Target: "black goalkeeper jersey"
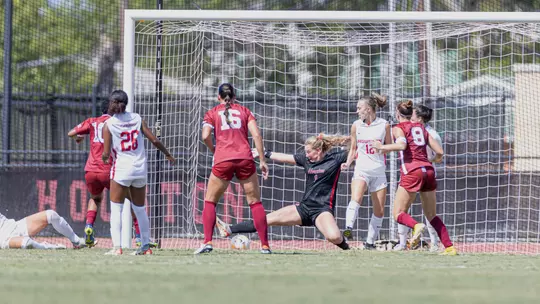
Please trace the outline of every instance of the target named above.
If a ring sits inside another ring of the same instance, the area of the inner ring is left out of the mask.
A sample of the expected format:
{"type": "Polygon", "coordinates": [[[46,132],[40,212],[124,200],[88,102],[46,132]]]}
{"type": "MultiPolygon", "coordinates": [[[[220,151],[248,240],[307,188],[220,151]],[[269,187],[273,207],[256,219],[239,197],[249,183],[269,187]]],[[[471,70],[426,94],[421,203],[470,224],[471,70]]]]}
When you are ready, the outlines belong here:
{"type": "Polygon", "coordinates": [[[333,209],[335,205],[336,191],[339,178],[341,171],[341,164],[347,161],[348,151],[344,150],[338,151],[330,151],[326,153],[323,159],[317,162],[312,162],[307,159],[304,152],[293,155],[297,165],[303,167],[306,174],[306,180],[305,191],[301,203],[309,207],[319,208],[324,206],[328,206],[333,209]]]}

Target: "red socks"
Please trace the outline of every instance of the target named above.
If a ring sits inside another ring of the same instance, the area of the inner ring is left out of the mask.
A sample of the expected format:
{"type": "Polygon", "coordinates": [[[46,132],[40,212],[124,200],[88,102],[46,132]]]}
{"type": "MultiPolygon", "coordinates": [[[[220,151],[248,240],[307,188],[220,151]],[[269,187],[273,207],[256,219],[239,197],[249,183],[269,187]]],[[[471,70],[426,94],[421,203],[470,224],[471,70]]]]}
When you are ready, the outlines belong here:
{"type": "Polygon", "coordinates": [[[96,218],[97,212],[98,211],[92,210],[88,210],[86,216],[86,225],[92,225],[93,227],[96,218]]]}
{"type": "Polygon", "coordinates": [[[418,222],[415,220],[408,214],[404,212],[403,212],[398,215],[397,220],[398,223],[406,226],[410,228],[414,228],[414,227],[418,222]]]}
{"type": "Polygon", "coordinates": [[[249,206],[251,210],[255,227],[259,236],[262,246],[269,246],[268,237],[268,228],[265,210],[261,202],[257,202],[249,206]]]}
{"type": "Polygon", "coordinates": [[[204,237],[204,244],[208,243],[212,241],[213,233],[215,227],[216,221],[216,204],[213,202],[208,201],[204,201],[204,206],[202,214],[203,225],[204,237]]]}
{"type": "Polygon", "coordinates": [[[133,219],[133,225],[135,229],[135,233],[136,235],[140,235],[140,231],[137,219],[135,216],[133,219]]]}
{"type": "Polygon", "coordinates": [[[445,248],[449,247],[453,245],[450,239],[446,226],[438,216],[435,216],[430,222],[433,227],[437,232],[438,236],[445,248]]]}

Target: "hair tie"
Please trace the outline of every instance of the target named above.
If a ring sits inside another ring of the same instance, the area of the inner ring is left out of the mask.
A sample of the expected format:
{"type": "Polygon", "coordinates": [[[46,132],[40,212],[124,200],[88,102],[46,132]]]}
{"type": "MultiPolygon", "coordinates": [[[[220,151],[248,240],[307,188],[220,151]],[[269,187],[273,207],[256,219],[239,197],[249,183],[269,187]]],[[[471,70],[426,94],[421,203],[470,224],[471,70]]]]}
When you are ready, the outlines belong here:
{"type": "Polygon", "coordinates": [[[322,140],[323,139],[323,135],[321,132],[317,137],[318,140],[322,140]]]}

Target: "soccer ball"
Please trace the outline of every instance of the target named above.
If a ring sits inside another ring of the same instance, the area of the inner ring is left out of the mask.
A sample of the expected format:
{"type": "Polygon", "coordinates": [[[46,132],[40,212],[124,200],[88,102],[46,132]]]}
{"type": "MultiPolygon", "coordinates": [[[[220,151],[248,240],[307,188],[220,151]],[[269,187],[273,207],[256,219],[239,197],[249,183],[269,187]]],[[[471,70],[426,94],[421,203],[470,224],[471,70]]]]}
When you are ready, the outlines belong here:
{"type": "Polygon", "coordinates": [[[249,249],[251,241],[244,235],[237,235],[231,238],[231,249],[244,250],[245,250],[249,249]]]}

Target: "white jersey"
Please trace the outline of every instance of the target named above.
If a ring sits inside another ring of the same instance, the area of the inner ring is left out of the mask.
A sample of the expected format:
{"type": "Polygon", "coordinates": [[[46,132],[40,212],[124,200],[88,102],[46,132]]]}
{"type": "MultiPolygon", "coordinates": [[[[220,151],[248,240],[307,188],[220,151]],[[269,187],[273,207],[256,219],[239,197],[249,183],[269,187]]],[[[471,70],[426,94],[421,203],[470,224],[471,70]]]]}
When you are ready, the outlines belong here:
{"type": "Polygon", "coordinates": [[[0,213],[0,246],[4,247],[4,243],[9,240],[10,237],[17,227],[17,224],[15,220],[6,218],[3,214],[0,213]]]}
{"type": "Polygon", "coordinates": [[[375,176],[385,176],[386,162],[385,155],[376,152],[376,150],[372,147],[371,142],[375,140],[379,140],[384,144],[386,136],[386,127],[388,123],[387,121],[381,118],[377,118],[369,125],[360,120],[355,121],[356,131],[357,149],[356,153],[357,155],[354,175],[375,176]]]}
{"type": "Polygon", "coordinates": [[[139,114],[131,112],[126,112],[114,115],[106,122],[112,137],[112,146],[113,164],[111,168],[111,179],[116,181],[123,180],[146,179],[147,173],[146,154],[144,142],[144,137],[142,133],[142,119],[139,114]]]}
{"type": "MultiPolygon", "coordinates": [[[[437,142],[442,146],[442,140],[440,136],[435,129],[428,125],[425,125],[425,128],[428,132],[431,137],[437,142]]],[[[434,159],[435,155],[435,154],[432,149],[428,146],[427,147],[427,153],[428,159],[430,162],[434,159]]]]}

